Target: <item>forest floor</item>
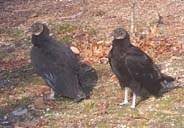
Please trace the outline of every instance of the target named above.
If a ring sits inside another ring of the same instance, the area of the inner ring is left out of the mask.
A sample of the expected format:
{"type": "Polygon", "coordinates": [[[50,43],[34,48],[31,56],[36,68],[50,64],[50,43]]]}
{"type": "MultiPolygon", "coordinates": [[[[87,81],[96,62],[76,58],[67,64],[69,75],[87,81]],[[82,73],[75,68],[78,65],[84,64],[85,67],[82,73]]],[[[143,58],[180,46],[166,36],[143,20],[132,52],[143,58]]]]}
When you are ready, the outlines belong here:
{"type": "Polygon", "coordinates": [[[118,104],[122,101],[124,93],[121,89],[117,80],[113,74],[107,61],[107,55],[111,45],[109,35],[115,27],[123,27],[129,31],[130,29],[130,4],[128,0],[111,0],[107,1],[103,0],[36,0],[0,0],[0,94],[0,128],[80,128],[182,128],[184,125],[184,87],[184,28],[184,1],[180,0],[163,0],[141,1],[137,2],[136,11],[136,36],[131,38],[132,42],[151,56],[156,63],[160,65],[162,72],[167,74],[176,78],[175,84],[180,87],[164,94],[163,97],[157,98],[152,97],[139,103],[135,109],[131,109],[130,106],[119,106],[118,104]],[[98,75],[98,81],[89,99],[76,103],[70,99],[60,98],[54,101],[44,102],[42,94],[50,91],[41,78],[36,75],[31,66],[29,53],[32,45],[30,38],[25,33],[32,24],[37,21],[44,22],[49,26],[53,37],[79,49],[82,62],[90,64],[95,68],[98,75]],[[13,114],[18,113],[17,117],[13,114]]]}

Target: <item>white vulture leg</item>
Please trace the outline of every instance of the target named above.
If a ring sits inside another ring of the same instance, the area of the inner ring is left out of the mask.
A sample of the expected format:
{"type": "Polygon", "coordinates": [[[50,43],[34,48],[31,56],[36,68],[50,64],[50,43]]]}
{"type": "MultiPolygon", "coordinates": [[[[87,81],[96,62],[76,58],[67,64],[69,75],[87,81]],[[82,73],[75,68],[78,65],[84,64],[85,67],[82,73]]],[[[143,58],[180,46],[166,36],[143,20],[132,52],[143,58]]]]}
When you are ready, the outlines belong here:
{"type": "Polygon", "coordinates": [[[120,105],[127,105],[128,103],[128,89],[129,88],[125,87],[124,100],[121,104],[120,102],[120,105]]]}

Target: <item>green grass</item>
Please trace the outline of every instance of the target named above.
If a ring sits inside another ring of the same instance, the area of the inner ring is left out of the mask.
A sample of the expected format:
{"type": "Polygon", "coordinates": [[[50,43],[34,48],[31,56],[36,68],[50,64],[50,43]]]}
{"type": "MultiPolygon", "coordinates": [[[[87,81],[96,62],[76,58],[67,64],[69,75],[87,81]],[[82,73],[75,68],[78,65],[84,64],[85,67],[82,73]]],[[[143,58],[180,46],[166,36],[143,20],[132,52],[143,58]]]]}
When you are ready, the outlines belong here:
{"type": "Polygon", "coordinates": [[[66,23],[64,24],[56,24],[50,23],[54,30],[60,33],[64,33],[62,32],[66,33],[70,33],[77,29],[78,27],[75,25],[66,23]]]}
{"type": "Polygon", "coordinates": [[[72,41],[72,35],[65,35],[62,39],[62,41],[66,44],[70,44],[72,41]]]}
{"type": "Polygon", "coordinates": [[[24,36],[24,30],[18,28],[14,28],[16,29],[13,29],[13,34],[12,32],[13,37],[20,37],[24,36]]]}
{"type": "Polygon", "coordinates": [[[79,104],[83,111],[86,112],[90,112],[96,110],[97,106],[95,102],[96,101],[91,100],[87,100],[79,104]]]}
{"type": "Polygon", "coordinates": [[[21,99],[13,100],[8,100],[6,101],[9,106],[13,107],[20,106],[24,106],[28,105],[32,103],[32,98],[30,97],[22,97],[21,99]]]}
{"type": "Polygon", "coordinates": [[[87,33],[90,35],[97,35],[97,30],[93,28],[91,28],[87,30],[87,33]]]}
{"type": "Polygon", "coordinates": [[[154,20],[150,21],[148,21],[146,22],[146,26],[150,26],[150,27],[155,25],[157,22],[154,20]]]}
{"type": "Polygon", "coordinates": [[[98,122],[96,126],[98,128],[108,128],[108,123],[105,121],[100,121],[102,122],[98,122]]]}
{"type": "Polygon", "coordinates": [[[18,40],[24,37],[25,33],[23,29],[19,28],[13,28],[15,27],[11,28],[6,28],[0,29],[1,33],[4,37],[13,38],[16,40],[18,40]]]}

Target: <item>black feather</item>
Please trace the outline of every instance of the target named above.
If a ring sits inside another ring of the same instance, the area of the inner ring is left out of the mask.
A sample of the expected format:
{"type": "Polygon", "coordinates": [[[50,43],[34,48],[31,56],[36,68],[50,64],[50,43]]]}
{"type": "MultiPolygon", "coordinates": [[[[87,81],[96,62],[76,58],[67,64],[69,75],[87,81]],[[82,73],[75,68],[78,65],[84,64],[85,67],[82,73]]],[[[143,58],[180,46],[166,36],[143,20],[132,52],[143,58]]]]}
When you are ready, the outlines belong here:
{"type": "Polygon", "coordinates": [[[160,91],[163,87],[160,83],[165,80],[165,81],[170,82],[174,80],[172,77],[161,74],[160,70],[159,69],[148,55],[137,47],[131,44],[130,41],[129,35],[124,29],[120,28],[119,28],[113,31],[114,40],[112,42],[112,48],[110,52],[109,53],[109,59],[110,65],[114,74],[116,75],[119,80],[120,84],[122,88],[127,87],[128,87],[134,92],[138,95],[144,98],[146,98],[150,96],[150,95],[159,96],[160,92],[160,91]],[[117,39],[119,33],[124,34],[124,36],[120,35],[117,39]],[[122,32],[119,31],[124,31],[122,32]],[[122,38],[119,37],[124,37],[122,38]]]}
{"type": "Polygon", "coordinates": [[[44,29],[43,28],[43,32],[39,35],[32,35],[32,40],[33,46],[31,50],[31,61],[33,66],[36,71],[57,94],[61,94],[62,96],[74,99],[77,101],[79,101],[82,99],[86,98],[86,94],[82,91],[79,78],[78,79],[78,74],[80,70],[79,60],[77,59],[75,55],[68,46],[61,42],[58,42],[51,37],[49,35],[49,30],[46,25],[42,24],[44,29]]]}

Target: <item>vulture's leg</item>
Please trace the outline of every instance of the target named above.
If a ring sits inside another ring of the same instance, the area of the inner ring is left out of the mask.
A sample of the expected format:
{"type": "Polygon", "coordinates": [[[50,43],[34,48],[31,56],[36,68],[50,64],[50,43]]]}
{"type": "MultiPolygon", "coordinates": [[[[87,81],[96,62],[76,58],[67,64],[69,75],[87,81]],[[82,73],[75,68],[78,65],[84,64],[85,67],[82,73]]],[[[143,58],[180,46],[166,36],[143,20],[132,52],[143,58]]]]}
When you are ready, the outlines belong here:
{"type": "Polygon", "coordinates": [[[50,92],[50,99],[55,99],[55,96],[54,98],[55,94],[55,93],[53,89],[51,87],[50,92]]]}
{"type": "Polygon", "coordinates": [[[121,104],[120,102],[120,105],[124,105],[128,104],[128,87],[125,87],[124,100],[121,104]]]}
{"type": "Polygon", "coordinates": [[[133,94],[132,105],[130,106],[131,108],[135,108],[136,104],[136,95],[133,91],[133,94]]]}
{"type": "Polygon", "coordinates": [[[43,96],[43,100],[46,102],[50,100],[55,100],[55,93],[53,89],[51,87],[50,90],[50,94],[44,94],[43,96]]]}

